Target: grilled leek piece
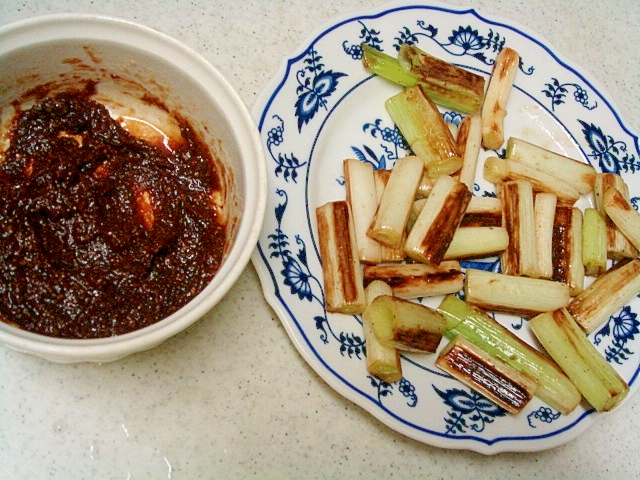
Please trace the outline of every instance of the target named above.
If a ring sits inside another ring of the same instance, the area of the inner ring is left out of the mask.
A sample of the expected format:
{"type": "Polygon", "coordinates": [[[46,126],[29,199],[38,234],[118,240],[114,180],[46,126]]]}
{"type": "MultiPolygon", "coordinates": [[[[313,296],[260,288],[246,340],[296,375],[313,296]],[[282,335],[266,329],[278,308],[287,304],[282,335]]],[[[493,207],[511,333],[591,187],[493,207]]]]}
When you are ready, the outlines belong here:
{"type": "Polygon", "coordinates": [[[445,122],[446,125],[449,129],[452,135],[452,137],[456,143],[457,145],[458,139],[459,129],[458,125],[455,124],[450,122],[445,122]]]}
{"type": "Polygon", "coordinates": [[[553,358],[575,385],[587,401],[598,411],[609,411],[619,404],[627,395],[629,388],[627,384],[592,344],[567,310],[565,308],[543,313],[531,319],[530,324],[531,329],[549,355],[553,358]]]}
{"type": "Polygon", "coordinates": [[[406,239],[404,250],[407,256],[417,261],[437,266],[442,260],[461,221],[472,195],[466,186],[450,176],[442,176],[437,179],[432,190],[406,239]]]}
{"type": "Polygon", "coordinates": [[[484,77],[435,57],[421,50],[414,44],[403,43],[400,47],[398,53],[398,60],[402,67],[418,76],[420,85],[426,93],[435,103],[465,114],[473,114],[480,111],[484,96],[485,82],[484,77]]]}
{"type": "Polygon", "coordinates": [[[375,334],[381,343],[400,350],[418,353],[434,353],[438,347],[446,328],[446,323],[444,317],[434,309],[414,302],[387,295],[382,295],[374,299],[369,307],[369,312],[375,334]]]}
{"type": "Polygon", "coordinates": [[[531,401],[537,388],[536,382],[505,363],[493,357],[477,346],[461,336],[456,336],[439,355],[435,363],[440,368],[464,384],[480,393],[512,414],[518,414],[531,401]]]}
{"type": "Polygon", "coordinates": [[[596,278],[594,282],[570,302],[567,309],[574,319],[586,333],[590,333],[600,326],[632,299],[640,292],[640,259],[626,259],[617,263],[603,274],[596,278]]]}
{"type": "Polygon", "coordinates": [[[397,58],[389,55],[367,44],[361,44],[363,54],[362,63],[366,69],[403,87],[409,87],[420,84],[430,98],[437,104],[467,114],[472,114],[480,110],[484,94],[485,79],[481,76],[427,54],[414,45],[403,44],[400,49],[397,58]]]}
{"type": "MultiPolygon", "coordinates": [[[[406,237],[406,232],[403,232],[399,246],[392,247],[380,242],[381,254],[381,262],[399,262],[405,259],[404,250],[403,248],[406,237]]],[[[391,170],[385,169],[374,170],[374,177],[376,188],[377,200],[379,205],[389,180],[391,174],[391,170]]],[[[417,189],[420,190],[420,184],[417,189]]]]}
{"type": "Polygon", "coordinates": [[[490,226],[488,227],[459,227],[455,232],[448,248],[444,256],[444,260],[457,259],[455,260],[476,259],[490,257],[499,255],[508,248],[509,238],[506,229],[500,227],[490,226]]]}
{"type": "Polygon", "coordinates": [[[572,296],[579,294],[584,288],[584,268],[582,256],[582,212],[578,207],[557,206],[554,220],[553,235],[553,271],[552,280],[568,284],[572,296]]]}
{"type": "Polygon", "coordinates": [[[382,344],[375,334],[372,323],[371,314],[371,305],[374,299],[382,295],[392,295],[391,287],[382,281],[374,281],[369,284],[365,290],[366,300],[367,306],[364,311],[362,317],[363,326],[366,345],[366,359],[367,369],[370,374],[383,381],[389,383],[396,382],[402,378],[402,370],[399,352],[395,348],[382,344]]]}
{"type": "Polygon", "coordinates": [[[424,163],[419,157],[409,156],[397,160],[382,194],[376,213],[367,233],[370,237],[383,244],[395,248],[400,247],[405,231],[406,226],[415,194],[423,175],[424,163]]]}
{"type": "Polygon", "coordinates": [[[439,296],[457,292],[463,288],[464,276],[459,262],[451,260],[441,262],[438,266],[434,266],[421,263],[370,265],[364,266],[363,277],[365,287],[375,281],[383,281],[391,287],[393,295],[399,298],[410,299],[439,296]]]}
{"type": "Polygon", "coordinates": [[[424,92],[420,85],[405,89],[389,98],[385,103],[386,109],[408,143],[414,154],[423,159],[429,176],[433,178],[442,175],[449,175],[458,171],[462,165],[462,159],[459,154],[457,144],[438,109],[434,103],[424,92]]]}
{"type": "MultiPolygon", "coordinates": [[[[472,196],[468,204],[460,223],[460,227],[502,227],[502,218],[503,212],[501,200],[495,197],[486,197],[472,196]]],[[[408,230],[410,230],[418,216],[424,207],[427,198],[418,198],[413,204],[408,225],[408,230]]]]}
{"type": "Polygon", "coordinates": [[[604,192],[603,203],[603,207],[605,212],[615,225],[631,243],[636,249],[640,249],[640,213],[635,210],[627,198],[616,188],[609,188],[604,192]]]}
{"type": "Polygon", "coordinates": [[[509,244],[501,257],[502,272],[509,275],[537,277],[538,267],[535,227],[534,201],[532,185],[528,180],[514,180],[499,184],[499,196],[503,205],[503,225],[509,236],[509,244]]]}
{"type": "Polygon", "coordinates": [[[524,317],[531,317],[543,312],[567,306],[571,299],[568,285],[556,281],[495,273],[477,269],[466,269],[464,288],[465,298],[468,304],[486,311],[501,312],[524,317]]]}
{"type": "Polygon", "coordinates": [[[346,192],[346,199],[350,206],[352,213],[358,251],[360,262],[367,264],[376,264],[382,261],[380,243],[366,235],[373,219],[378,205],[374,172],[372,165],[356,159],[344,159],[343,164],[346,192]]]}
{"type": "Polygon", "coordinates": [[[526,164],[549,175],[552,175],[569,184],[576,188],[580,194],[586,194],[591,192],[595,183],[596,171],[594,167],[588,164],[546,149],[542,147],[518,138],[510,137],[507,142],[506,158],[526,164]]]}
{"type": "Polygon", "coordinates": [[[549,405],[564,414],[570,413],[581,402],[581,394],[554,361],[519,338],[481,310],[472,307],[453,295],[448,295],[437,309],[445,317],[447,324],[446,338],[452,339],[457,336],[461,336],[503,362],[535,381],[538,385],[535,395],[549,405]]]}
{"type": "Polygon", "coordinates": [[[635,258],[638,254],[638,249],[631,243],[606,214],[603,204],[604,194],[609,188],[616,188],[628,201],[630,197],[628,187],[620,175],[611,173],[597,173],[594,185],[594,194],[598,211],[604,215],[607,226],[607,254],[608,258],[618,261],[624,258],[635,258]]]}
{"type": "Polygon", "coordinates": [[[553,275],[553,229],[557,202],[557,198],[553,193],[541,192],[535,195],[534,204],[535,232],[536,240],[537,268],[537,278],[550,279],[553,275]]]}
{"type": "Polygon", "coordinates": [[[580,193],[575,187],[561,179],[551,174],[536,169],[524,163],[510,159],[503,159],[496,157],[490,157],[485,160],[484,171],[484,178],[495,184],[502,182],[522,179],[527,180],[531,183],[532,187],[535,192],[548,192],[556,195],[560,204],[573,205],[580,197],[580,193]]]}
{"type": "Polygon", "coordinates": [[[463,160],[463,164],[458,174],[458,179],[468,187],[470,191],[474,191],[474,186],[479,155],[482,147],[482,124],[481,115],[479,113],[465,117],[460,124],[456,140],[458,145],[460,155],[463,160]]]}
{"type": "Polygon", "coordinates": [[[323,278],[326,307],[327,311],[351,314],[362,314],[366,304],[362,276],[362,272],[358,257],[354,226],[351,211],[348,203],[342,200],[327,203],[317,208],[316,213],[320,253],[322,264],[323,278]]]}
{"type": "Polygon", "coordinates": [[[490,78],[482,108],[482,121],[483,143],[484,148],[491,150],[496,150],[501,147],[504,142],[504,120],[507,114],[506,105],[512,89],[513,84],[520,60],[519,54],[513,49],[506,47],[501,50],[496,57],[492,73],[490,78]]]}
{"type": "Polygon", "coordinates": [[[605,216],[599,212],[596,208],[586,208],[583,214],[582,241],[582,253],[583,263],[585,270],[585,275],[590,276],[597,276],[603,274],[607,268],[607,230],[605,216]]]}

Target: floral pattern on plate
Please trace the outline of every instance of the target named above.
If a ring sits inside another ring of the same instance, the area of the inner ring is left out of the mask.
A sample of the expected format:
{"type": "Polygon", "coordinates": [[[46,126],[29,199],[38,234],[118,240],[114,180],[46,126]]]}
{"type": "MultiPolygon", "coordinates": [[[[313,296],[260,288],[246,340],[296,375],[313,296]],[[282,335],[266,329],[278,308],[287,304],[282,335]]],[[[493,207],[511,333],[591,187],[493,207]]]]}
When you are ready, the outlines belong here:
{"type": "MultiPolygon", "coordinates": [[[[503,20],[488,18],[475,11],[406,3],[388,5],[379,10],[337,19],[304,42],[300,51],[284,62],[283,68],[261,96],[253,111],[266,149],[269,174],[269,196],[266,219],[253,261],[261,280],[265,296],[278,315],[297,349],[317,373],[339,393],[355,402],[391,428],[424,443],[447,448],[467,449],[489,454],[505,451],[534,451],[550,448],[569,441],[593,423],[597,414],[585,402],[566,417],[535,398],[520,415],[510,415],[490,401],[435,368],[433,355],[403,355],[403,379],[391,385],[368,375],[365,365],[366,349],[359,317],[333,314],[326,312],[315,226],[315,208],[329,201],[345,198],[342,160],[353,157],[379,168],[391,168],[396,160],[410,151],[384,108],[384,101],[400,88],[368,73],[361,64],[363,42],[393,55],[402,43],[412,43],[434,55],[488,77],[497,53],[507,45],[520,53],[521,60],[508,106],[506,133],[587,162],[600,171],[621,173],[628,182],[634,206],[640,201],[640,183],[634,178],[640,166],[638,139],[622,122],[602,88],[553,52],[553,48],[522,27],[503,20]]],[[[636,298],[589,337],[635,392],[640,363],[639,306],[636,298]]],[[[527,341],[535,343],[525,319],[496,314],[496,319],[527,341]]],[[[493,187],[478,175],[474,188],[474,195],[496,195],[493,187]]],[[[462,264],[494,271],[500,269],[497,259],[462,264]]],[[[446,120],[457,125],[463,118],[459,113],[442,110],[446,120]]],[[[504,156],[504,150],[481,153],[479,167],[488,155],[504,156]]],[[[441,299],[423,299],[424,303],[435,307],[441,299]]],[[[588,207],[593,201],[583,197],[579,206],[588,207]]]]}

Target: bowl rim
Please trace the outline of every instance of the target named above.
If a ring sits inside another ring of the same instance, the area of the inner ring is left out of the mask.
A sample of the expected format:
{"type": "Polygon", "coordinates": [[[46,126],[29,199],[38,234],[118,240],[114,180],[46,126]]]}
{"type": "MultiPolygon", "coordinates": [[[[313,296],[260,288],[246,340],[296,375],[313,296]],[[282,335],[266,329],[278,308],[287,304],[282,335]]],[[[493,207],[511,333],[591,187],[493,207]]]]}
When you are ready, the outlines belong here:
{"type": "Polygon", "coordinates": [[[240,199],[241,205],[234,241],[212,281],[196,296],[173,314],[151,325],[126,334],[96,339],[68,339],[35,334],[0,321],[0,343],[12,349],[31,354],[53,361],[68,363],[113,361],[137,352],[152,348],[191,325],[207,313],[228,293],[248,264],[257,243],[264,219],[267,200],[267,176],[265,156],[259,132],[254,120],[242,99],[222,73],[200,54],[167,34],[138,23],[114,17],[82,13],[67,13],[36,16],[0,26],[0,56],[17,49],[53,40],[76,39],[104,40],[122,44],[129,44],[112,35],[116,32],[125,32],[148,42],[142,46],[137,42],[136,48],[161,57],[181,70],[187,66],[201,76],[195,79],[207,91],[216,90],[215,100],[220,103],[232,130],[238,127],[244,130],[242,140],[237,142],[243,171],[243,191],[253,193],[250,197],[245,196],[240,199]],[[257,160],[249,165],[246,160],[257,160]],[[37,27],[39,35],[33,35],[37,27]]]}

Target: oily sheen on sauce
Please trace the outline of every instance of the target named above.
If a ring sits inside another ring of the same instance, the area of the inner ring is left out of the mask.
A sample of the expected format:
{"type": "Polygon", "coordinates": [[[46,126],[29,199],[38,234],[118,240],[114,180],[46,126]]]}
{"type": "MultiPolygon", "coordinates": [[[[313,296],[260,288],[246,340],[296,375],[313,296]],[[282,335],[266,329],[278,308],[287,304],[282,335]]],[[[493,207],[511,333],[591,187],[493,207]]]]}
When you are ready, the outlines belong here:
{"type": "Polygon", "coordinates": [[[0,319],[26,330],[50,336],[68,338],[97,338],[123,334],[151,325],[176,311],[202,290],[215,274],[221,263],[227,239],[226,219],[218,216],[211,199],[224,188],[217,162],[186,120],[179,120],[182,138],[167,145],[155,145],[132,135],[110,116],[106,107],[90,98],[95,86],[88,84],[82,89],[44,97],[29,109],[17,112],[10,135],[10,146],[0,166],[0,319]]]}

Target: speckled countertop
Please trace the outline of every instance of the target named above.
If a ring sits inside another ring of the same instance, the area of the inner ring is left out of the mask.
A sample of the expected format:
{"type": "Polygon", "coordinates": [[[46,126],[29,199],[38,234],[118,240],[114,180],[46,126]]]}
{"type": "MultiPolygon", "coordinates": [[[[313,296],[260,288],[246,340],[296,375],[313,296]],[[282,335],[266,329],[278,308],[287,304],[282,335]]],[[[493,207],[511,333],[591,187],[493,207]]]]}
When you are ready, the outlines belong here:
{"type": "MultiPolygon", "coordinates": [[[[294,348],[281,324],[263,299],[256,271],[250,264],[228,296],[196,325],[153,350],[110,364],[57,365],[0,347],[0,479],[77,478],[124,479],[155,478],[433,478],[464,479],[640,478],[640,400],[637,396],[575,440],[555,449],[532,454],[502,454],[488,457],[464,451],[448,451],[424,445],[395,433],[333,390],[311,370],[294,348]]],[[[59,0],[52,2],[25,0],[0,1],[0,24],[47,13],[92,12],[134,20],[170,34],[201,53],[231,80],[249,107],[280,66],[281,59],[293,52],[308,35],[333,17],[362,10],[385,2],[353,0],[310,1],[122,0],[59,0]]],[[[555,0],[477,0],[472,3],[449,0],[450,5],[472,6],[484,14],[514,20],[546,38],[560,54],[580,66],[603,84],[622,116],[635,132],[640,132],[640,28],[640,3],[635,0],[616,0],[559,2],[555,0]]]]}

